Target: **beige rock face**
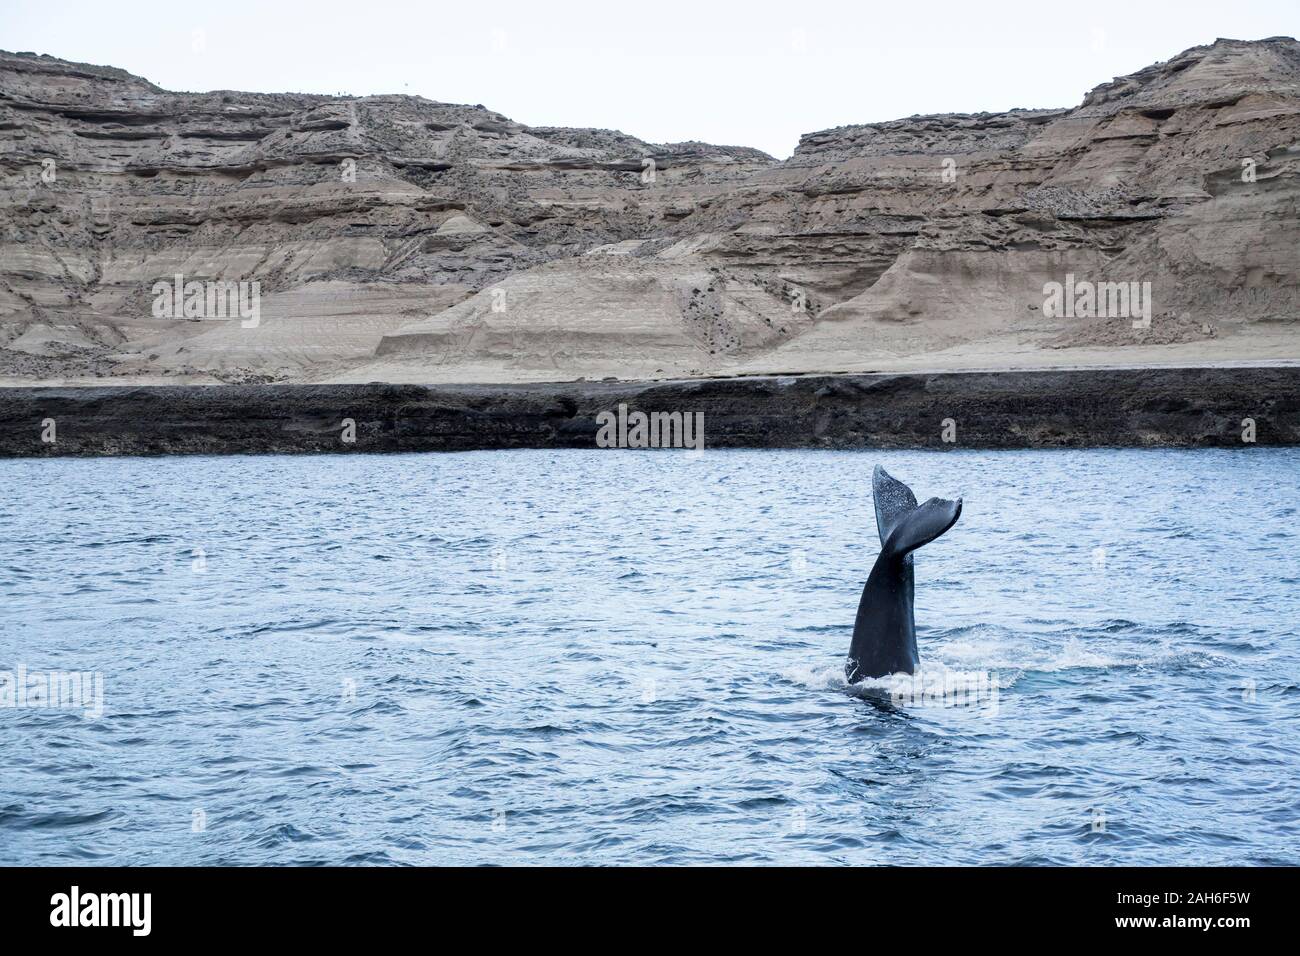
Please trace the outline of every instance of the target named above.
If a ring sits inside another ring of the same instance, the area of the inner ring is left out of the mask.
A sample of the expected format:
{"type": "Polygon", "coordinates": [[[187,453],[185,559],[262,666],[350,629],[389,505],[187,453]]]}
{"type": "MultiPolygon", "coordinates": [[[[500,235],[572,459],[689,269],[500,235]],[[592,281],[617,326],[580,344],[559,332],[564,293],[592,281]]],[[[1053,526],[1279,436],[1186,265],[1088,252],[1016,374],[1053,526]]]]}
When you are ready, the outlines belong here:
{"type": "Polygon", "coordinates": [[[771,353],[813,325],[810,312],[794,308],[791,285],[771,282],[766,276],[706,266],[696,258],[638,258],[630,248],[606,249],[530,269],[490,287],[458,305],[387,333],[379,343],[376,360],[338,375],[343,380],[415,381],[427,376],[430,361],[441,363],[439,371],[467,381],[543,381],[579,377],[657,378],[708,375],[731,371],[739,358],[771,353]]]}
{"type": "Polygon", "coordinates": [[[170,93],[121,70],[0,52],[0,381],[527,381],[894,369],[1300,360],[1300,44],[1286,37],[1252,42],[1220,40],[1095,88],[1076,109],[919,117],[810,133],[785,163],[745,147],[647,143],[614,131],[528,127],[486,109],[402,96],[339,98],[290,94],[170,93]],[[1045,286],[1066,283],[1150,283],[1149,323],[1135,329],[1131,315],[1049,315],[1045,286]],[[258,320],[159,311],[157,287],[181,281],[257,283],[258,320]]]}

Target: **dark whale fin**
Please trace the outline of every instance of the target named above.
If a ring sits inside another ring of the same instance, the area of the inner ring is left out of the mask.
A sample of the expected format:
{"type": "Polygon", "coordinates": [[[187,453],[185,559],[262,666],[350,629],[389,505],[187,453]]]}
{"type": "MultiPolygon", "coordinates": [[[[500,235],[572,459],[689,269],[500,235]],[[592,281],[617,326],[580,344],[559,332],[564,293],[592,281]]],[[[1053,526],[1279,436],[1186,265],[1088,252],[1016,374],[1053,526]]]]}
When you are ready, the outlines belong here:
{"type": "Polygon", "coordinates": [[[878,533],[882,547],[898,523],[910,512],[917,507],[917,498],[908,486],[889,475],[880,465],[876,465],[873,472],[873,494],[878,533]]]}
{"type": "Polygon", "coordinates": [[[876,678],[895,673],[915,673],[920,661],[916,642],[913,605],[914,580],[913,551],[943,534],[955,524],[961,513],[963,501],[932,498],[919,505],[910,489],[877,466],[872,476],[878,529],[882,545],[862,592],[845,670],[846,678],[850,683],[866,678],[876,678]]]}
{"type": "Polygon", "coordinates": [[[960,517],[963,499],[952,500],[932,498],[905,514],[894,526],[882,548],[882,556],[899,558],[936,539],[950,529],[960,517]]]}

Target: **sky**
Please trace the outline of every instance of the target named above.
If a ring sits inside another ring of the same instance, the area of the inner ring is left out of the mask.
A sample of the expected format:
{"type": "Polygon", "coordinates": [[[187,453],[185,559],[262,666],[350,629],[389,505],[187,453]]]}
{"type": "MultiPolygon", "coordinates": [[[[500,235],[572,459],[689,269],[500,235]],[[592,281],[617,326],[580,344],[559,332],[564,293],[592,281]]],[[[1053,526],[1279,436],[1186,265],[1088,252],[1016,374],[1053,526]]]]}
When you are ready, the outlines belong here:
{"type": "Polygon", "coordinates": [[[0,50],[42,52],[75,61],[121,67],[170,90],[375,94],[409,93],[444,102],[482,104],[528,126],[611,127],[655,143],[692,140],[757,147],[781,159],[789,156],[803,132],[929,113],[1075,106],[1092,87],[1217,38],[1254,39],[1300,33],[1299,0],[1157,2],[1092,0],[1088,3],[909,0],[878,2],[682,0],[564,0],[439,2],[228,0],[206,4],[129,0],[0,0],[0,50]]]}

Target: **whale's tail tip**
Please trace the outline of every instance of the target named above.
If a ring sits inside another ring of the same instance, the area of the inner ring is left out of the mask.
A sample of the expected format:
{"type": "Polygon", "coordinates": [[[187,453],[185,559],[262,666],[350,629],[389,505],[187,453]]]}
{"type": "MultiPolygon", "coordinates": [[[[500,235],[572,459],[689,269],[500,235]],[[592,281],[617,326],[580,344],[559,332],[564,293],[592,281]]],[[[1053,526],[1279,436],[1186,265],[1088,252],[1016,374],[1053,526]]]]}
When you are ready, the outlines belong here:
{"type": "Polygon", "coordinates": [[[872,483],[874,504],[880,541],[882,546],[889,535],[903,518],[917,506],[916,497],[909,487],[889,474],[880,464],[876,464],[873,470],[872,483]]]}
{"type": "Polygon", "coordinates": [[[962,498],[950,500],[937,498],[930,499],[911,510],[898,521],[883,547],[900,555],[905,555],[941,536],[955,525],[962,512],[962,498]]]}
{"type": "MultiPolygon", "coordinates": [[[[963,508],[963,498],[959,496],[952,501],[952,520],[948,527],[951,528],[961,516],[963,508]]],[[[949,529],[945,528],[945,531],[949,529]]]]}
{"type": "Polygon", "coordinates": [[[890,475],[878,462],[873,469],[873,491],[879,536],[883,548],[898,531],[895,544],[904,555],[943,534],[955,524],[962,512],[963,499],[959,497],[952,500],[932,498],[921,504],[907,485],[890,475]]]}

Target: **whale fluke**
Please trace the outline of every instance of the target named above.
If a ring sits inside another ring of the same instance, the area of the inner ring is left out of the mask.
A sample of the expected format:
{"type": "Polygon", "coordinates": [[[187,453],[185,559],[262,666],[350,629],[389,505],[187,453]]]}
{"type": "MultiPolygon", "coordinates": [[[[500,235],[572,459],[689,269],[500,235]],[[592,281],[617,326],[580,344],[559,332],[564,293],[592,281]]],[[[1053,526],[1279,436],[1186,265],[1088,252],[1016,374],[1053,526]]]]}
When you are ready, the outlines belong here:
{"type": "Polygon", "coordinates": [[[912,552],[947,532],[960,517],[963,501],[932,498],[919,505],[911,489],[877,465],[873,474],[873,492],[881,549],[863,590],[846,667],[846,677],[850,682],[897,673],[914,673],[920,663],[916,644],[913,607],[914,579],[912,552]]]}
{"type": "Polygon", "coordinates": [[[962,499],[951,500],[936,498],[931,498],[902,517],[897,523],[882,547],[882,555],[889,554],[901,557],[910,556],[911,552],[941,536],[954,525],[960,516],[962,507],[962,499]]]}
{"type": "Polygon", "coordinates": [[[873,472],[873,496],[879,537],[882,546],[897,523],[909,512],[917,507],[917,498],[908,486],[889,475],[880,465],[876,465],[873,472]]]}

